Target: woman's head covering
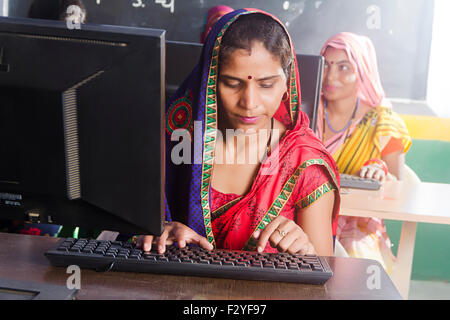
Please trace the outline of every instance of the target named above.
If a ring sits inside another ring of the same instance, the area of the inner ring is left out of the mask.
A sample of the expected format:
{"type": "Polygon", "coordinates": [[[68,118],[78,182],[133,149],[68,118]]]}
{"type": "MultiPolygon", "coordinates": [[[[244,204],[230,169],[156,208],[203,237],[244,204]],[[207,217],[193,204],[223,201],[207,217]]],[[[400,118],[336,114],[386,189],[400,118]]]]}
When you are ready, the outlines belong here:
{"type": "Polygon", "coordinates": [[[374,46],[371,40],[367,37],[348,32],[343,32],[335,35],[326,41],[321,50],[321,55],[323,55],[328,47],[345,50],[350,61],[353,67],[357,72],[359,81],[358,96],[362,101],[373,107],[379,106],[386,95],[382,86],[378,70],[376,54],[374,46]]]}
{"type": "Polygon", "coordinates": [[[219,5],[209,9],[204,26],[203,31],[201,34],[200,42],[203,43],[206,41],[206,38],[209,33],[214,25],[221,17],[230,12],[234,11],[234,9],[228,6],[224,5],[219,5]]]}
{"type": "MultiPolygon", "coordinates": [[[[288,34],[281,22],[271,15],[256,9],[241,9],[229,13],[222,17],[212,28],[208,35],[198,64],[166,104],[166,220],[182,221],[197,233],[206,237],[215,246],[211,223],[211,206],[210,202],[211,182],[215,153],[215,145],[217,137],[218,103],[217,85],[219,61],[219,55],[222,39],[229,26],[243,15],[258,13],[266,14],[279,23],[288,34]],[[178,128],[190,133],[192,150],[189,155],[192,163],[186,164],[176,164],[171,160],[172,154],[175,150],[180,151],[177,146],[180,142],[174,133],[178,128]]],[[[290,39],[292,62],[288,81],[289,99],[280,102],[280,106],[274,117],[285,125],[288,130],[299,135],[290,141],[298,141],[299,146],[304,139],[304,144],[319,149],[323,147],[309,128],[309,121],[305,113],[300,110],[300,91],[299,76],[294,48],[290,39]]],[[[270,178],[262,177],[263,182],[270,178]]]]}

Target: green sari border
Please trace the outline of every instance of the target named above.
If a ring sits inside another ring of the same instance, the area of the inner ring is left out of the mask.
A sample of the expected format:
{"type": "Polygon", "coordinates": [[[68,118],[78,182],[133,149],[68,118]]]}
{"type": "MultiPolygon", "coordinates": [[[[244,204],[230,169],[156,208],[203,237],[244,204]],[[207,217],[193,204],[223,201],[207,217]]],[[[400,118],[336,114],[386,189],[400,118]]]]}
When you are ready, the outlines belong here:
{"type": "Polygon", "coordinates": [[[229,202],[212,212],[212,221],[219,217],[226,212],[243,198],[242,196],[241,196],[229,202]]]}
{"type": "Polygon", "coordinates": [[[326,162],[322,159],[310,159],[300,164],[285,184],[277,198],[274,201],[269,209],[258,224],[251,234],[250,238],[244,246],[242,250],[251,251],[256,251],[258,240],[253,237],[253,235],[258,229],[262,230],[281,213],[285,205],[288,201],[291,195],[302,172],[308,167],[312,165],[321,165],[326,167],[330,175],[337,190],[338,190],[338,186],[336,177],[334,173],[326,162]]]}
{"type": "Polygon", "coordinates": [[[329,192],[329,191],[336,190],[336,188],[328,181],[327,181],[312,192],[308,195],[296,202],[294,205],[300,209],[304,209],[308,207],[322,196],[329,192]]]}
{"type": "Polygon", "coordinates": [[[217,86],[218,68],[220,44],[227,28],[239,17],[245,14],[253,13],[256,11],[249,11],[238,14],[226,23],[218,35],[213,48],[207,83],[207,90],[205,100],[205,129],[203,145],[203,156],[201,182],[201,189],[200,193],[201,197],[201,204],[203,212],[203,219],[205,230],[207,240],[216,248],[216,245],[212,228],[212,224],[210,202],[210,187],[215,155],[215,146],[217,135],[217,86]]]}

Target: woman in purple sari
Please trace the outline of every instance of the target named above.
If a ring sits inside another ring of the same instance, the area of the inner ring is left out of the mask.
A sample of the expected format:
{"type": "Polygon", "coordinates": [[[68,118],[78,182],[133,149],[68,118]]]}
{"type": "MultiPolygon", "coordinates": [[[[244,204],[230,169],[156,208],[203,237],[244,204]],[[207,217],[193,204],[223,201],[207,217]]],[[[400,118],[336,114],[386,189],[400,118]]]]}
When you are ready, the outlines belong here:
{"type": "Polygon", "coordinates": [[[197,244],[206,249],[219,248],[239,250],[254,250],[270,252],[311,253],[322,255],[333,255],[333,240],[339,208],[339,178],[334,161],[310,129],[308,118],[300,109],[300,88],[295,52],[287,31],[277,19],[268,14],[255,9],[240,9],[227,14],[216,23],[207,37],[199,63],[167,104],[166,117],[166,225],[161,237],[142,236],[137,239],[137,246],[149,251],[155,239],[159,252],[164,252],[166,244],[175,243],[182,247],[189,243],[197,244]],[[184,150],[181,157],[180,144],[192,147],[184,150]],[[225,133],[231,130],[235,134],[230,140],[225,133]],[[244,162],[235,161],[242,155],[246,158],[244,162]],[[225,154],[227,161],[219,161],[225,154]],[[185,138],[180,143],[180,134],[185,138]],[[254,137],[259,143],[251,142],[254,137]]]}

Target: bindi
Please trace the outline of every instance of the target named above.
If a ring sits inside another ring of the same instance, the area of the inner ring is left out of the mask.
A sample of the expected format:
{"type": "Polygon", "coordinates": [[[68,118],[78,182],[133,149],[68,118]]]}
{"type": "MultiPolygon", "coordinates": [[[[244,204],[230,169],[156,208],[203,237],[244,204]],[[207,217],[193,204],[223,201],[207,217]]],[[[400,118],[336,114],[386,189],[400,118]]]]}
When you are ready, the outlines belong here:
{"type": "Polygon", "coordinates": [[[251,74],[250,76],[249,74],[248,79],[251,80],[252,78],[251,74]]]}

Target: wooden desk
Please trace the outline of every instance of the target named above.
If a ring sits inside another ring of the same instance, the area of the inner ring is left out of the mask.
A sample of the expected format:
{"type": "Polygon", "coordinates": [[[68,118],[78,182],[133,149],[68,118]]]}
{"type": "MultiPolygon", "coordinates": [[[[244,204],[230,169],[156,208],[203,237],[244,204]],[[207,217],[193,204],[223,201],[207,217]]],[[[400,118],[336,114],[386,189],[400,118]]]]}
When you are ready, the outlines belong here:
{"type": "MultiPolygon", "coordinates": [[[[99,273],[89,270],[81,270],[81,288],[76,299],[173,299],[192,300],[207,299],[211,300],[218,299],[226,300],[230,299],[263,300],[267,299],[282,300],[315,299],[401,299],[400,295],[389,277],[378,262],[373,260],[329,257],[328,261],[335,274],[325,285],[307,285],[288,283],[238,280],[132,273],[114,272],[99,273]],[[372,283],[370,277],[374,275],[373,268],[379,271],[379,287],[368,286],[368,282],[372,283]]],[[[58,268],[51,266],[43,253],[54,247],[58,239],[45,237],[0,233],[0,263],[1,277],[5,278],[61,285],[65,285],[69,275],[64,268],[58,268]]]]}
{"type": "Polygon", "coordinates": [[[410,280],[413,260],[415,236],[418,222],[445,224],[450,224],[450,184],[428,183],[423,182],[416,184],[407,183],[400,181],[388,181],[379,191],[371,191],[345,188],[341,190],[341,215],[361,217],[373,217],[385,219],[402,221],[402,229],[398,248],[397,259],[392,271],[391,277],[402,295],[406,300],[408,297],[410,280]]]}

